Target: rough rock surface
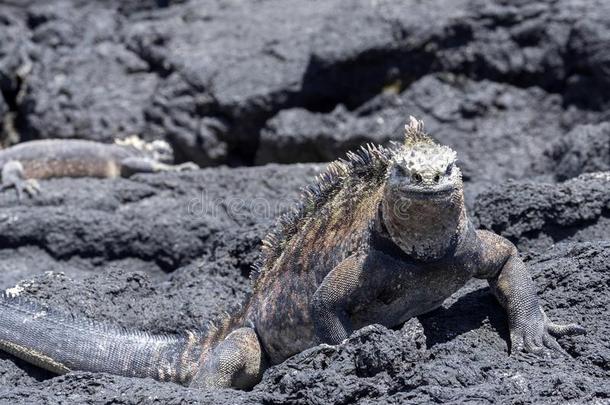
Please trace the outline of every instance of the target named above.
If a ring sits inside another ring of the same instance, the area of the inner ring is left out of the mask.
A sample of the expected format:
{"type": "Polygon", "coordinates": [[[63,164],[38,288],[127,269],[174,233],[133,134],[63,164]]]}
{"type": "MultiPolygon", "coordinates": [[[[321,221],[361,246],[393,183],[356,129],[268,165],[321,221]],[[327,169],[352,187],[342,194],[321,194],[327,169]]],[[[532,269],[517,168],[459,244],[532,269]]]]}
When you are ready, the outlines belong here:
{"type": "Polygon", "coordinates": [[[556,180],[563,181],[583,173],[610,170],[610,122],[603,122],[597,125],[581,125],[576,127],[565,136],[554,142],[544,153],[545,158],[533,165],[534,169],[542,172],[553,173],[556,180]]]}
{"type": "Polygon", "coordinates": [[[118,180],[59,179],[42,182],[42,196],[18,202],[14,190],[0,191],[0,286],[80,315],[159,333],[199,327],[243,298],[249,288],[248,275],[262,237],[277,216],[298,199],[299,189],[325,165],[298,162],[325,162],[364,142],[384,143],[400,138],[406,115],[422,117],[431,133],[457,150],[465,177],[468,207],[476,224],[508,237],[517,244],[530,267],[548,316],[559,321],[578,321],[587,327],[588,335],[561,340],[572,358],[548,360],[508,355],[507,318],[482,281],[470,283],[438,309],[392,331],[372,324],[337,347],[317,346],[268,370],[261,383],[249,392],[196,390],[149,380],[79,372],[57,377],[0,352],[0,404],[102,403],[125,404],[240,403],[532,403],[605,404],[610,402],[610,333],[607,317],[610,310],[610,114],[610,3],[603,0],[510,1],[464,0],[402,1],[198,0],[94,1],[72,0],[3,0],[0,7],[0,144],[49,137],[73,137],[106,141],[132,134],[171,141],[179,160],[193,160],[201,165],[268,166],[206,169],[190,173],[143,175],[118,180]]]}
{"type": "Polygon", "coordinates": [[[457,150],[466,180],[496,182],[505,178],[518,179],[531,176],[529,167],[542,156],[549,143],[555,140],[580,117],[575,110],[563,110],[561,97],[548,94],[536,87],[523,89],[486,80],[476,81],[438,73],[421,78],[400,94],[384,94],[370,100],[352,113],[340,106],[329,114],[315,113],[302,109],[285,110],[270,120],[261,137],[260,162],[289,162],[302,160],[309,161],[327,161],[343,155],[347,151],[365,142],[382,143],[401,139],[406,116],[411,115],[423,118],[427,129],[435,138],[457,150]]]}
{"type": "Polygon", "coordinates": [[[21,77],[26,72],[25,62],[27,58],[25,56],[25,51],[28,44],[28,31],[25,23],[14,10],[8,8],[0,7],[0,37],[3,39],[0,42],[0,141],[2,145],[19,140],[19,135],[13,131],[14,120],[14,116],[11,112],[16,109],[16,101],[21,84],[21,77]]]}
{"type": "MultiPolygon", "coordinates": [[[[496,108],[513,108],[510,96],[519,89],[541,88],[531,99],[521,100],[533,121],[555,115],[563,133],[571,129],[576,122],[560,123],[563,111],[578,111],[579,122],[598,121],[608,103],[610,53],[604,45],[610,36],[609,3],[603,0],[589,1],[570,0],[552,1],[489,2],[481,0],[389,1],[321,1],[312,6],[310,2],[269,0],[253,2],[209,1],[152,1],[140,2],[58,0],[17,2],[12,0],[0,8],[0,31],[7,40],[0,47],[0,87],[15,116],[15,126],[21,139],[48,137],[81,137],[106,141],[129,134],[167,138],[175,146],[180,159],[191,159],[203,165],[222,163],[238,165],[262,161],[287,161],[270,138],[293,108],[309,113],[327,113],[342,108],[375,122],[377,111],[362,109],[362,105],[384,93],[402,93],[401,98],[426,96],[410,90],[411,85],[431,73],[454,75],[478,82],[486,80],[502,84],[505,93],[496,108]],[[558,105],[548,112],[543,93],[555,94],[558,105]]],[[[362,132],[351,135],[334,135],[332,151],[286,151],[298,161],[326,159],[329,153],[339,153],[362,139],[362,132]]],[[[482,84],[471,89],[475,105],[465,105],[462,116],[477,115],[485,109],[475,103],[489,101],[482,84]]],[[[436,96],[433,111],[424,99],[414,113],[437,113],[454,108],[456,103],[436,96]]],[[[309,146],[313,134],[308,126],[298,129],[309,146]]],[[[280,143],[301,134],[278,133],[280,143]]],[[[323,138],[341,128],[326,127],[323,138]]],[[[513,149],[527,152],[518,141],[513,149]]],[[[438,124],[448,117],[441,113],[438,124]]],[[[384,136],[397,134],[386,129],[384,136]]]]}
{"type": "MultiPolygon", "coordinates": [[[[498,4],[476,1],[439,1],[435,4],[414,2],[358,2],[347,5],[337,2],[317,3],[315,8],[301,2],[284,3],[291,13],[280,12],[273,2],[256,3],[255,19],[248,8],[254,3],[244,3],[243,8],[220,11],[213,8],[188,9],[189,19],[178,27],[172,18],[137,24],[132,37],[145,53],[153,56],[156,64],[172,71],[164,81],[150,111],[152,120],[182,144],[186,143],[191,158],[203,163],[225,160],[230,157],[249,162],[262,134],[261,129],[267,119],[290,108],[300,108],[314,112],[325,112],[342,103],[352,110],[384,91],[399,92],[429,72],[453,73],[476,80],[489,79],[520,87],[538,86],[562,96],[564,102],[586,108],[600,108],[606,103],[608,80],[605,71],[609,57],[602,44],[609,31],[601,14],[608,4],[577,2],[498,4]],[[226,17],[241,21],[238,29],[222,22],[226,17]],[[209,47],[192,49],[196,38],[207,43],[209,47]],[[149,38],[151,24],[159,38],[154,45],[149,38]],[[213,38],[224,35],[221,49],[213,38]],[[192,150],[211,150],[197,157],[192,150]]],[[[258,148],[264,162],[278,154],[265,151],[270,142],[262,142],[258,148]]],[[[531,102],[532,115],[545,110],[531,102]]],[[[359,140],[360,133],[346,140],[348,146],[359,140]]],[[[307,150],[299,160],[312,158],[307,150]]]]}
{"type": "Polygon", "coordinates": [[[144,133],[144,109],[148,104],[156,88],[158,77],[149,71],[148,64],[127,48],[121,41],[121,26],[126,23],[113,10],[97,7],[74,7],[72,3],[59,2],[45,5],[38,4],[27,11],[27,19],[31,32],[32,49],[29,54],[31,67],[24,79],[22,96],[17,100],[24,138],[74,138],[83,137],[94,140],[107,142],[117,138],[144,133]]]}
{"type": "MultiPolygon", "coordinates": [[[[5,124],[5,121],[9,119],[7,115],[9,111],[8,107],[6,103],[2,97],[0,97],[0,128],[4,128],[5,124]]],[[[4,131],[3,129],[0,133],[3,137],[4,135],[4,131]]]]}
{"type": "Polygon", "coordinates": [[[474,209],[475,217],[480,227],[491,230],[509,239],[520,248],[545,247],[561,241],[581,241],[610,240],[610,172],[588,173],[560,184],[541,184],[510,181],[504,184],[495,186],[478,196],[474,209]]]}
{"type": "MultiPolygon", "coordinates": [[[[508,356],[506,316],[482,281],[473,281],[434,312],[410,321],[396,332],[375,325],[360,331],[339,347],[317,346],[269,370],[260,384],[251,392],[225,391],[200,391],[154,381],[84,373],[55,377],[3,354],[0,363],[0,396],[11,403],[112,401],[116,403],[215,403],[226,401],[253,403],[349,403],[358,400],[394,403],[445,401],[456,403],[471,400],[489,403],[496,401],[585,401],[608,398],[610,347],[607,315],[610,272],[610,237],[607,224],[602,235],[591,237],[607,207],[607,173],[583,175],[564,184],[547,186],[512,183],[515,190],[498,188],[480,197],[478,221],[485,224],[493,213],[487,202],[494,196],[515,211],[501,232],[519,236],[521,242],[538,236],[527,227],[579,229],[583,237],[575,239],[566,232],[565,241],[548,250],[542,247],[525,254],[547,311],[553,319],[578,321],[587,326],[590,334],[561,341],[573,358],[548,360],[508,356]],[[532,213],[520,213],[519,207],[540,208],[532,213]],[[544,211],[555,200],[557,213],[544,211]],[[569,193],[581,204],[570,204],[569,193]]],[[[243,169],[207,169],[192,173],[139,176],[131,180],[56,180],[43,182],[45,192],[40,199],[19,204],[11,190],[0,193],[3,269],[0,278],[2,286],[81,315],[154,332],[169,332],[198,327],[243,298],[248,289],[247,271],[255,256],[259,238],[264,234],[276,212],[284,210],[296,197],[298,188],[318,172],[320,165],[293,165],[243,169]],[[209,201],[207,210],[193,211],[200,201],[209,201]],[[13,287],[16,278],[26,279],[13,287]],[[199,201],[201,191],[208,195],[199,201]]],[[[558,231],[555,242],[563,239],[558,231]]]]}
{"type": "MultiPolygon", "coordinates": [[[[300,165],[287,167],[272,165],[254,169],[209,169],[187,173],[179,177],[170,174],[154,175],[140,175],[127,179],[90,181],[92,179],[56,179],[43,182],[43,194],[34,200],[25,200],[20,204],[13,189],[0,194],[0,252],[10,255],[13,249],[23,249],[15,255],[27,265],[27,257],[43,256],[51,261],[69,262],[70,268],[79,268],[94,271],[97,266],[120,264],[125,260],[142,261],[154,273],[170,272],[208,255],[219,261],[227,260],[229,264],[246,272],[254,257],[250,251],[258,245],[262,235],[277,215],[289,208],[298,195],[301,187],[319,172],[321,165],[300,165]]],[[[20,272],[22,266],[17,266],[15,271],[20,272]]]]}

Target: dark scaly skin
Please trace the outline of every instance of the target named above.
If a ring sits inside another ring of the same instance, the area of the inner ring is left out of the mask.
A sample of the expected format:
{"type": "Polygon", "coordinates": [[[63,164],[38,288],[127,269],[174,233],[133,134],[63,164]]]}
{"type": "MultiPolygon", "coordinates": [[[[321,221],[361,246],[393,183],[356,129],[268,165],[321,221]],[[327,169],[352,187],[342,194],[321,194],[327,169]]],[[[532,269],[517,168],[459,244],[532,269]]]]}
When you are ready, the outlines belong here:
{"type": "Polygon", "coordinates": [[[187,163],[179,165],[171,165],[165,162],[172,157],[168,144],[156,150],[143,149],[130,145],[108,144],[85,140],[63,139],[49,139],[21,143],[0,151],[0,166],[2,170],[2,188],[15,187],[20,198],[26,193],[32,196],[40,192],[36,179],[45,179],[59,177],[89,177],[110,178],[122,176],[126,177],[139,172],[151,172],[194,169],[195,165],[191,163],[187,163]]]}
{"type": "Polygon", "coordinates": [[[485,278],[508,313],[513,351],[524,351],[538,354],[565,353],[553,336],[584,333],[584,329],[575,324],[561,325],[550,322],[540,306],[533,283],[514,246],[504,238],[487,231],[475,231],[466,214],[460,170],[455,165],[455,152],[436,144],[423,133],[423,124],[413,118],[408,126],[405,145],[389,150],[370,147],[344,161],[333,163],[317,185],[307,191],[299,210],[285,218],[265,241],[260,269],[254,276],[253,293],[241,309],[221,321],[211,333],[172,338],[168,347],[158,347],[157,338],[146,334],[135,335],[135,343],[124,337],[130,332],[110,332],[100,337],[98,324],[71,329],[72,323],[56,316],[35,318],[30,312],[26,323],[15,314],[21,307],[3,305],[4,318],[0,317],[0,345],[20,357],[59,372],[74,370],[105,371],[124,375],[162,377],[196,387],[223,387],[250,388],[259,381],[266,367],[320,343],[338,344],[358,328],[374,323],[392,327],[438,307],[472,277],[485,278]],[[114,353],[100,352],[96,345],[87,346],[90,341],[116,348],[114,353]],[[93,359],[103,358],[104,368],[97,362],[87,362],[81,357],[88,349],[93,359]],[[60,333],[57,328],[67,328],[79,333],[60,333]],[[16,343],[28,350],[14,350],[16,343]],[[85,351],[72,347],[81,344],[85,351]],[[41,327],[46,334],[38,335],[41,327]]]}
{"type": "Polygon", "coordinates": [[[519,258],[517,250],[514,245],[507,240],[491,232],[478,230],[477,234],[482,247],[481,265],[475,277],[487,279],[491,289],[498,300],[508,313],[512,347],[512,351],[524,351],[542,355],[548,355],[552,352],[566,353],[556,341],[554,337],[566,335],[575,335],[585,333],[585,329],[576,324],[561,325],[550,321],[539,304],[534,285],[523,261],[519,258]]]}
{"type": "Polygon", "coordinates": [[[169,381],[183,383],[189,382],[195,371],[196,360],[200,355],[203,344],[201,336],[190,331],[182,336],[155,336],[142,332],[132,331],[92,321],[73,318],[25,299],[4,294],[0,299],[0,348],[31,363],[55,373],[63,374],[72,370],[91,370],[127,376],[149,377],[162,381],[169,381]]]}

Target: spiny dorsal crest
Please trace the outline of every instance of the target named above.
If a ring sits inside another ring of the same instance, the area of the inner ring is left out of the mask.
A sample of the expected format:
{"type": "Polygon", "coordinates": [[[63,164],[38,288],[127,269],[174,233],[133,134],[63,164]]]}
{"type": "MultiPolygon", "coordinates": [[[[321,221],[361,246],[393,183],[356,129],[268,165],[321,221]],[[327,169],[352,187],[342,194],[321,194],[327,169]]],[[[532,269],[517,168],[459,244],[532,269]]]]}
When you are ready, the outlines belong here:
{"type": "Polygon", "coordinates": [[[424,129],[424,125],[423,121],[416,118],[410,115],[409,122],[405,126],[405,138],[404,145],[409,148],[415,146],[419,144],[435,144],[434,140],[425,133],[424,129]]]}
{"type": "Polygon", "coordinates": [[[272,231],[267,234],[262,243],[261,255],[254,266],[251,278],[255,281],[261,272],[271,268],[275,260],[282,254],[285,247],[294,235],[296,235],[307,219],[318,214],[319,209],[334,197],[338,191],[351,181],[367,184],[372,188],[385,180],[387,169],[391,161],[394,152],[384,147],[368,144],[353,152],[347,153],[346,159],[339,159],[331,163],[326,170],[319,175],[313,183],[303,189],[300,202],[297,207],[280,217],[272,231]]]}

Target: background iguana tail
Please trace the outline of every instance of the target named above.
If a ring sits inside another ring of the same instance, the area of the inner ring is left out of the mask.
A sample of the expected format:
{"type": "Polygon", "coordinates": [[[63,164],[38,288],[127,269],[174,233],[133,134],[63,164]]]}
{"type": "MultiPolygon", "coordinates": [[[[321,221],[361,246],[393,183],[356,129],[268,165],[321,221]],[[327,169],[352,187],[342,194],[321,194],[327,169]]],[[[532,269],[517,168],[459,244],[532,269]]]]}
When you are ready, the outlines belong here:
{"type": "Polygon", "coordinates": [[[30,300],[5,294],[0,294],[0,349],[10,353],[28,362],[56,373],[62,374],[74,370],[101,372],[134,377],[150,377],[160,381],[170,381],[184,384],[189,382],[195,372],[208,339],[198,333],[187,333],[183,335],[154,335],[144,332],[127,330],[123,328],[85,319],[78,319],[43,306],[30,300]]]}

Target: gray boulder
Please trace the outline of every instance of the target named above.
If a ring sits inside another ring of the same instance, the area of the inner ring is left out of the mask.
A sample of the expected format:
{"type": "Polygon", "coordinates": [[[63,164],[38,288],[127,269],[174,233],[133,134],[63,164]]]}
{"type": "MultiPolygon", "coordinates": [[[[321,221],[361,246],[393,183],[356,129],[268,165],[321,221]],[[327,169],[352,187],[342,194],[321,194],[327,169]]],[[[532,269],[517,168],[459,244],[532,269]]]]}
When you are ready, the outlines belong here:
{"type": "Polygon", "coordinates": [[[340,107],[329,113],[316,113],[301,109],[283,110],[268,122],[262,132],[258,153],[258,162],[324,161],[343,156],[348,150],[367,142],[387,144],[391,140],[401,141],[404,133],[403,125],[410,114],[424,120],[428,132],[441,142],[455,148],[466,181],[481,182],[497,182],[508,178],[519,179],[532,177],[530,166],[541,158],[550,143],[566,132],[574,124],[571,119],[576,113],[562,109],[560,97],[548,94],[538,88],[521,89],[513,86],[487,81],[475,81],[450,75],[436,74],[426,76],[413,83],[408,89],[397,95],[387,94],[376,97],[353,112],[340,107]]]}
{"type": "Polygon", "coordinates": [[[604,122],[599,124],[581,125],[576,127],[567,134],[556,141],[543,153],[547,159],[542,160],[534,164],[534,170],[552,174],[557,181],[564,181],[584,173],[610,170],[610,123],[604,122]]]}
{"type": "Polygon", "coordinates": [[[581,241],[610,240],[610,172],[605,172],[585,174],[560,184],[516,182],[512,181],[492,187],[478,196],[474,205],[474,213],[478,226],[491,230],[509,239],[522,248],[546,247],[561,241],[581,241]]]}

